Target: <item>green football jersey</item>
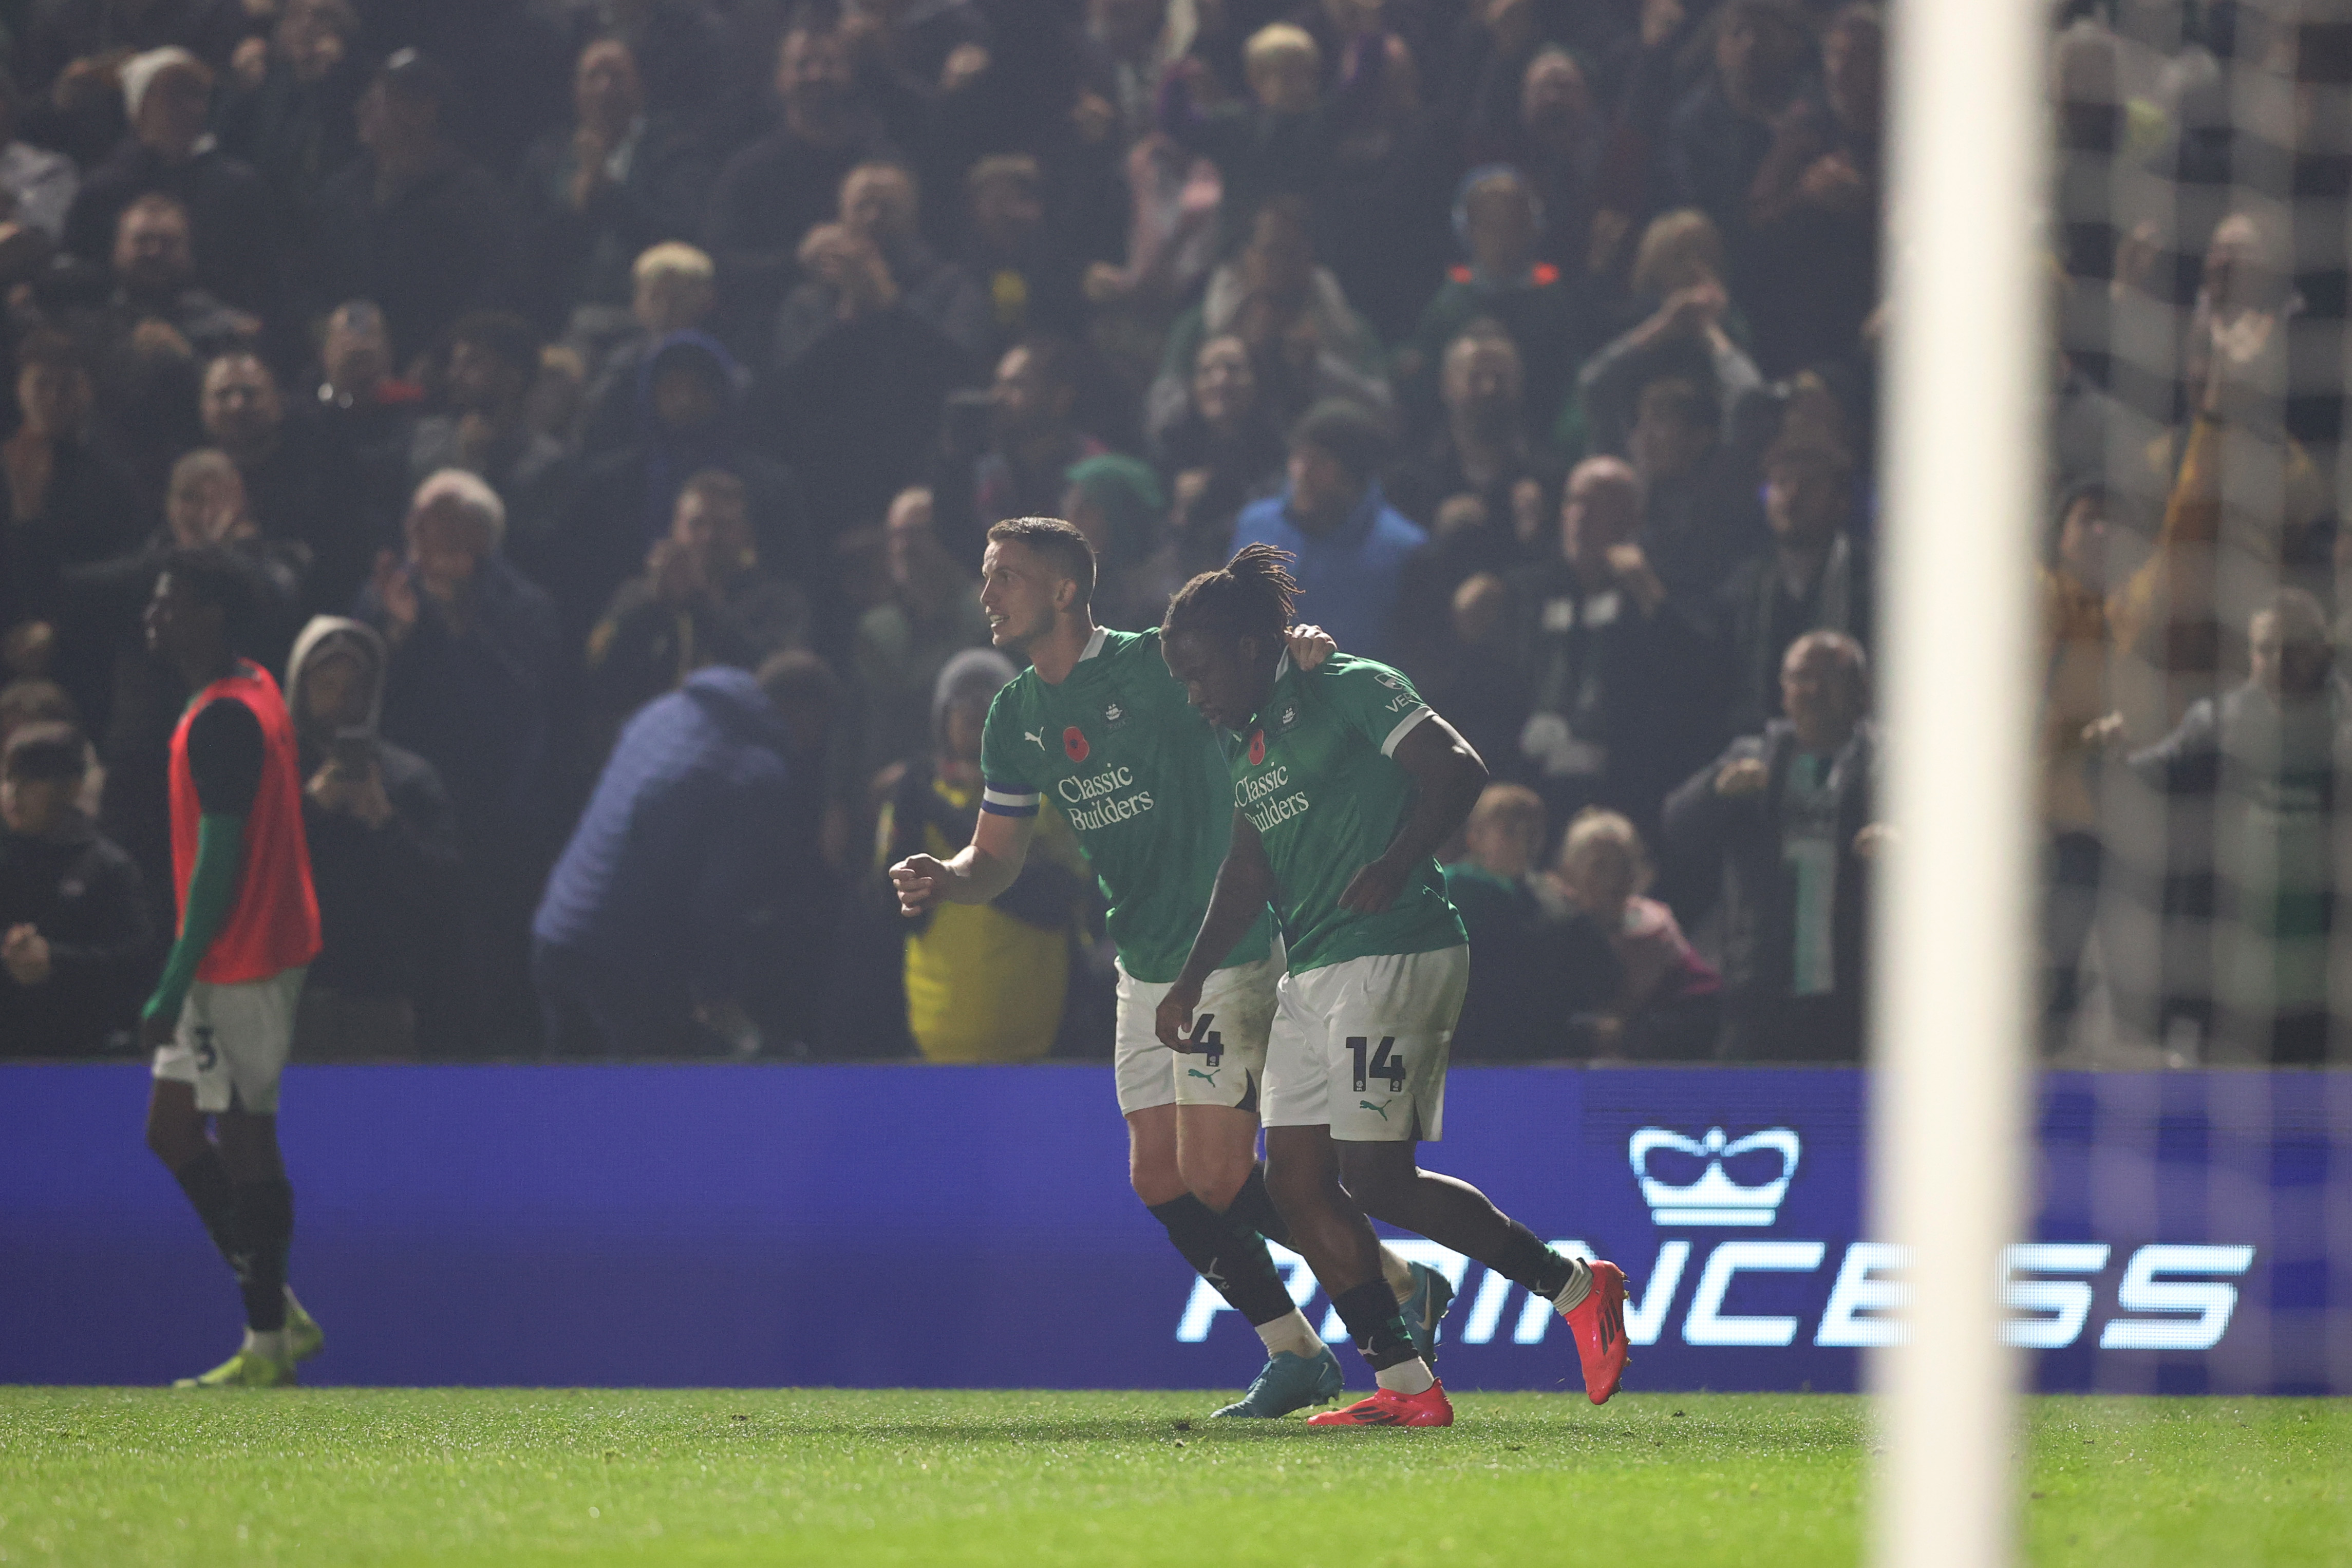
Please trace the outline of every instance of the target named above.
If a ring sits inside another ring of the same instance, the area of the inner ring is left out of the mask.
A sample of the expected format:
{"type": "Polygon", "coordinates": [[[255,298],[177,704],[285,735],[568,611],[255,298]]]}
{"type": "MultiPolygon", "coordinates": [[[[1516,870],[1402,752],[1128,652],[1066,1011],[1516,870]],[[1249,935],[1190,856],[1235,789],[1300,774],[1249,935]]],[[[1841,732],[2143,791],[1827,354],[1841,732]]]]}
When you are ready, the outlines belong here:
{"type": "MultiPolygon", "coordinates": [[[[1052,685],[1029,668],[1001,690],[992,704],[982,739],[982,810],[1005,815],[1031,815],[1048,798],[1070,823],[1108,902],[1108,929],[1125,969],[1139,980],[1164,985],[1176,979],[1189,954],[1230,839],[1227,780],[1216,740],[1163,662],[1157,629],[1138,634],[1098,629],[1068,677],[1052,685]]],[[[1258,962],[1268,955],[1273,926],[1269,911],[1224,960],[1225,965],[1258,962]]]]}
{"type": "Polygon", "coordinates": [[[1433,856],[1418,866],[1390,907],[1370,916],[1342,908],[1339,898],[1360,869],[1385,853],[1410,809],[1415,789],[1410,775],[1391,758],[1395,745],[1432,714],[1403,676],[1380,663],[1337,653],[1311,675],[1283,661],[1265,706],[1242,735],[1223,737],[1235,805],[1257,829],[1279,887],[1276,899],[1293,973],[1359,957],[1436,951],[1467,943],[1465,926],[1445,895],[1442,871],[1433,856]]]}

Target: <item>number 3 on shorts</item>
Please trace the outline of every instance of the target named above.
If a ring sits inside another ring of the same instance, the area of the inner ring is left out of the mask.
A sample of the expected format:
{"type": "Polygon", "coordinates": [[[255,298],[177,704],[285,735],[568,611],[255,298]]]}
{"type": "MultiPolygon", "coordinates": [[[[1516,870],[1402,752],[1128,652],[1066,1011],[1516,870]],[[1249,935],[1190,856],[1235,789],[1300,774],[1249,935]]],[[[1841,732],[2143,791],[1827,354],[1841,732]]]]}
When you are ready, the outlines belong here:
{"type": "Polygon", "coordinates": [[[194,1053],[199,1071],[210,1072],[217,1066],[218,1053],[214,1039],[214,1030],[208,1026],[197,1026],[192,1030],[194,1040],[194,1053]]]}
{"type": "Polygon", "coordinates": [[[1352,1061],[1352,1089],[1358,1092],[1367,1092],[1369,1076],[1385,1077],[1391,1092],[1401,1092],[1406,1085],[1407,1064],[1404,1053],[1394,1050],[1394,1037],[1382,1037],[1374,1051],[1368,1038],[1350,1036],[1344,1042],[1352,1061]]]}

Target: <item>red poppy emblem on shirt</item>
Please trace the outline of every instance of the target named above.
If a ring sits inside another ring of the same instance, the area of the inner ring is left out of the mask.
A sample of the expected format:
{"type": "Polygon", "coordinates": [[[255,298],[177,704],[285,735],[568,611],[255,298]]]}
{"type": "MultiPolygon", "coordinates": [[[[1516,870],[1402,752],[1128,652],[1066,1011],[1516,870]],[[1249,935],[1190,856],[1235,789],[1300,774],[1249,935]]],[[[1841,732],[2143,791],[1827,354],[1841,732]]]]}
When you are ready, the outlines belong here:
{"type": "Polygon", "coordinates": [[[1081,729],[1075,725],[1066,728],[1063,737],[1066,753],[1073,763],[1083,763],[1089,754],[1090,747],[1081,729]]]}
{"type": "Polygon", "coordinates": [[[1250,764],[1255,767],[1264,764],[1265,750],[1265,742],[1264,730],[1260,728],[1253,731],[1248,746],[1247,755],[1250,764]]]}

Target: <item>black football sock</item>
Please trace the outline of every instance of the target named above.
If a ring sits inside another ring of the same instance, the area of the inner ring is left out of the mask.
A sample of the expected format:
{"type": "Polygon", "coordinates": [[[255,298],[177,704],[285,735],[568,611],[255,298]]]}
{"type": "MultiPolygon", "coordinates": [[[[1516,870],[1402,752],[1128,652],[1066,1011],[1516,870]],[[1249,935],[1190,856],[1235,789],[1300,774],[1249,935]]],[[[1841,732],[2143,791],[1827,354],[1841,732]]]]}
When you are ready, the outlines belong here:
{"type": "Polygon", "coordinates": [[[1290,1245],[1290,1229],[1271,1197],[1264,1179],[1263,1161],[1255,1164],[1226,1210],[1227,1218],[1253,1229],[1268,1240],[1286,1247],[1290,1245]]]}
{"type": "Polygon", "coordinates": [[[1151,1207],[1148,1211],[1166,1228],[1172,1244],[1192,1268],[1255,1327],[1290,1314],[1296,1308],[1261,1238],[1246,1227],[1230,1222],[1189,1194],[1151,1207]]]}
{"type": "Polygon", "coordinates": [[[259,1333],[282,1329],[286,1322],[285,1285],[294,1217],[291,1186],[282,1176],[268,1181],[238,1184],[235,1191],[239,1227],[249,1263],[240,1280],[248,1328],[259,1333]]]}
{"type": "Polygon", "coordinates": [[[1383,1279],[1376,1279],[1336,1295],[1332,1303],[1365,1360],[1376,1373],[1421,1358],[1395,1298],[1383,1279]]]}
{"type": "Polygon", "coordinates": [[[209,1147],[173,1173],[215,1247],[242,1285],[248,1271],[238,1220],[236,1191],[217,1148],[209,1147]]]}
{"type": "Polygon", "coordinates": [[[1548,1300],[1555,1300],[1568,1288],[1578,1273],[1579,1262],[1555,1252],[1518,1222],[1506,1218],[1509,1235],[1498,1256],[1479,1260],[1507,1278],[1548,1300]]]}

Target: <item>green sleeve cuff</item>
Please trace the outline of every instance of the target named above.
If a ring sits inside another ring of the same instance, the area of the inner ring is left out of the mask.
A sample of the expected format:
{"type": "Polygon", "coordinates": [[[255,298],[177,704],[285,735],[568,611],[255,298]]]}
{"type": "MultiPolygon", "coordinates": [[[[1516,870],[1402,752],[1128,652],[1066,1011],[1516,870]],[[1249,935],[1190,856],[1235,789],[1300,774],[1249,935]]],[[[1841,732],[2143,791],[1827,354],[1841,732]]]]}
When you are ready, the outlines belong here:
{"type": "Polygon", "coordinates": [[[142,1009],[143,1019],[177,1016],[197,970],[233,905],[241,869],[244,816],[208,813],[200,819],[196,859],[192,872],[181,931],[171,949],[156,989],[142,1009]]]}

